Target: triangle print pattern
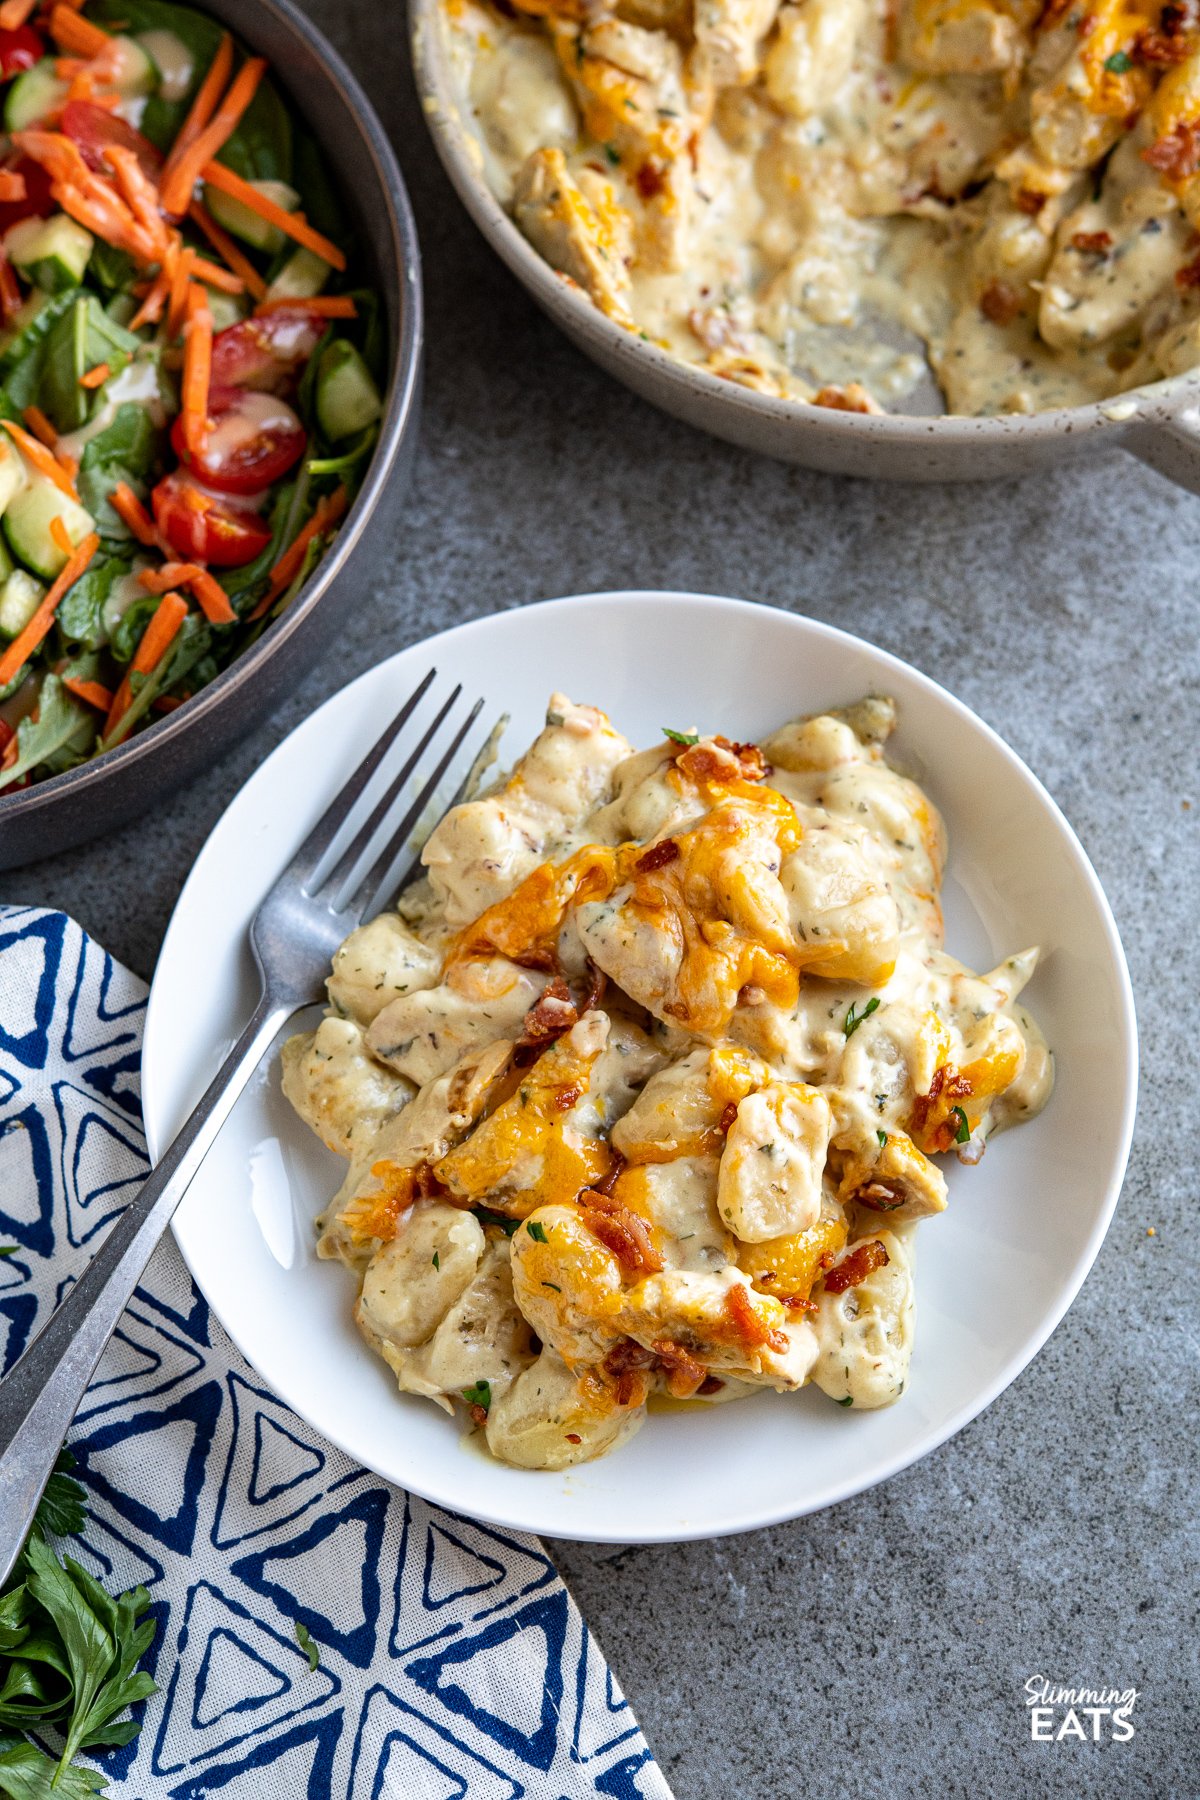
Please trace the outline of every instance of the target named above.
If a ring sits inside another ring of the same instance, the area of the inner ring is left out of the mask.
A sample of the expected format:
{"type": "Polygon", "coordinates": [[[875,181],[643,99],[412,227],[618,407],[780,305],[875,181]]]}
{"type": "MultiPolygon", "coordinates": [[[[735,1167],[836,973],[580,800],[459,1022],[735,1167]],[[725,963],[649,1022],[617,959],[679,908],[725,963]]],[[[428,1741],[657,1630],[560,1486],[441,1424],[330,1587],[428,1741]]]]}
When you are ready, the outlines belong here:
{"type": "MultiPolygon", "coordinates": [[[[629,1707],[539,1542],[446,1513],[381,1484],[324,1441],[267,1390],[226,1340],[169,1241],[156,1254],[98,1370],[70,1437],[92,1516],[70,1552],[108,1586],[146,1585],[159,1629],[147,1663],[159,1686],[135,1741],[100,1758],[112,1800],[575,1800],[672,1800],[629,1707]]],[[[145,989],[62,914],[0,907],[0,1244],[16,1246],[0,1263],[0,1371],[10,1366],[84,1267],[103,1232],[136,1190],[146,1165],[137,1086],[145,989]]]]}

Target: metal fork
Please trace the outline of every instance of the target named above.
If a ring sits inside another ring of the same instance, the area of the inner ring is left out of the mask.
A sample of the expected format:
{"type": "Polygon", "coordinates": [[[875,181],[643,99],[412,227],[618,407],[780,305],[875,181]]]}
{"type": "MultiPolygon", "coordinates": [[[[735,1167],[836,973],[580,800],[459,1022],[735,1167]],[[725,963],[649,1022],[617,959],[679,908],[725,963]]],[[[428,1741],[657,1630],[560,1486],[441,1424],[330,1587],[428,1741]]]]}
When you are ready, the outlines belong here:
{"type": "Polygon", "coordinates": [[[261,903],[249,930],[262,988],[253,1015],[198,1104],[133,1201],[124,1211],[78,1282],[0,1385],[0,1588],[19,1555],[45,1485],[92,1374],[177,1205],[279,1029],[295,1012],[319,999],[333,953],[352,928],[379,911],[402,883],[398,878],[411,838],[482,708],[481,699],[462,717],[462,687],[456,686],[367,817],[368,790],[380,765],[436,678],[432,669],[410,696],[344,786],[261,903]],[[423,787],[395,825],[388,823],[402,795],[419,779],[423,787]],[[343,851],[336,853],[344,832],[352,833],[343,851]]]}

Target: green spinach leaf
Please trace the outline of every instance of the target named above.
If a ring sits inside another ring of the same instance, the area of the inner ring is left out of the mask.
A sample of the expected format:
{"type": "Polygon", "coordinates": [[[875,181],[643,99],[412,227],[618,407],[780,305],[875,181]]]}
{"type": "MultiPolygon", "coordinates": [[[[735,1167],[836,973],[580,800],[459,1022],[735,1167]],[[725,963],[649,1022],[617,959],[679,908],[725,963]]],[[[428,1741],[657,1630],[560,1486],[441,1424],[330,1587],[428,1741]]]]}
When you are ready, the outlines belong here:
{"type": "Polygon", "coordinates": [[[80,644],[93,652],[103,646],[108,636],[104,622],[104,608],[116,580],[129,573],[131,563],[119,557],[98,557],[69,590],[60,605],[56,618],[57,626],[67,644],[80,644]]]}
{"type": "Polygon", "coordinates": [[[123,481],[141,498],[145,498],[160,453],[160,436],[146,407],[127,401],[118,406],[110,424],[87,442],[81,458],[77,485],[82,503],[93,516],[98,533],[106,540],[127,541],[131,533],[109,503],[113,490],[123,481]]]}
{"type": "Polygon", "coordinates": [[[18,753],[16,761],[0,775],[0,791],[31,769],[44,766],[54,774],[78,764],[91,748],[96,736],[96,714],[76,700],[64,689],[58,676],[49,672],[44,678],[40,689],[38,718],[27,717],[20,722],[17,733],[18,753]]]}

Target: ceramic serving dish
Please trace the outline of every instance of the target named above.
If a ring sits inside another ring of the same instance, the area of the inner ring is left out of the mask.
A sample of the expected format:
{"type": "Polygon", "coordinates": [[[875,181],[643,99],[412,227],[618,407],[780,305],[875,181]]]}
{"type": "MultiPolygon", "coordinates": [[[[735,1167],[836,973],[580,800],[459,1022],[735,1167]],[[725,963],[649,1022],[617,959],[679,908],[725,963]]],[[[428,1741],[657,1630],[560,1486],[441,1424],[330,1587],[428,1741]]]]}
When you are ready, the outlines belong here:
{"type": "Polygon", "coordinates": [[[443,0],[409,0],[414,63],[425,114],[439,156],[463,204],[487,241],[548,315],[587,355],[624,384],[668,413],[733,443],[780,459],[833,473],[906,481],[957,481],[1012,477],[1085,453],[1118,445],[1192,491],[1200,492],[1200,378],[1195,375],[1161,382],[1094,404],[1033,414],[982,418],[851,414],[761,394],[687,364],[604,316],[579,289],[566,283],[529,244],[495,197],[484,175],[484,158],[474,121],[462,106],[447,42],[443,0]]]}
{"type": "Polygon", "coordinates": [[[241,735],[264,719],[292,688],[335,631],[340,607],[369,584],[382,557],[390,551],[388,521],[395,516],[406,488],[417,434],[423,335],[419,248],[410,205],[392,149],[364,92],[330,45],[288,0],[202,0],[203,7],[268,59],[275,77],[316,134],[357,225],[364,254],[384,302],[389,338],[389,391],[378,444],[359,494],[332,547],[283,618],[191,702],[102,757],[21,791],[0,795],[0,869],[44,857],[117,827],[210,764],[241,735]]]}

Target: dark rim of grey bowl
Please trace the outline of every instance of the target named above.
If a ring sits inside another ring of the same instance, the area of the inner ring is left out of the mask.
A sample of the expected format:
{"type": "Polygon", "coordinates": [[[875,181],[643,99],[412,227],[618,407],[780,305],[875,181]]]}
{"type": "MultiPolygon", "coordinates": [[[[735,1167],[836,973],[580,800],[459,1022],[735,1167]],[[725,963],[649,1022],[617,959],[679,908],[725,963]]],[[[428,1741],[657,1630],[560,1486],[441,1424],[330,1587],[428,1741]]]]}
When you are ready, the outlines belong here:
{"type": "Polygon", "coordinates": [[[353,74],[325,37],[287,0],[259,0],[261,7],[310,50],[340,93],[356,122],[387,209],[394,269],[377,271],[383,279],[393,361],[381,434],[363,484],[346,520],[314,574],[286,612],[261,638],[182,708],[103,755],[25,789],[0,796],[0,828],[20,816],[23,822],[69,793],[77,799],[80,792],[133,769],[170,742],[196,729],[215,714],[232,690],[253,679],[262,664],[296,633],[353,555],[396,462],[416,402],[423,331],[419,249],[414,218],[396,158],[374,109],[353,74]]]}

